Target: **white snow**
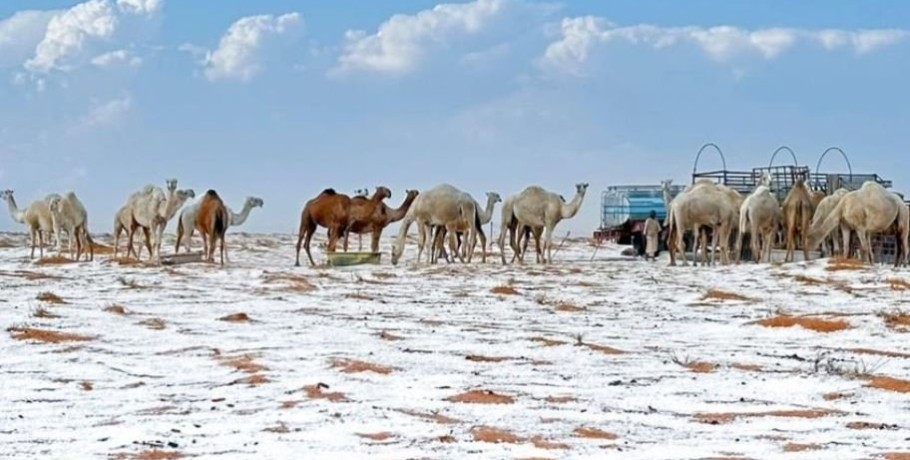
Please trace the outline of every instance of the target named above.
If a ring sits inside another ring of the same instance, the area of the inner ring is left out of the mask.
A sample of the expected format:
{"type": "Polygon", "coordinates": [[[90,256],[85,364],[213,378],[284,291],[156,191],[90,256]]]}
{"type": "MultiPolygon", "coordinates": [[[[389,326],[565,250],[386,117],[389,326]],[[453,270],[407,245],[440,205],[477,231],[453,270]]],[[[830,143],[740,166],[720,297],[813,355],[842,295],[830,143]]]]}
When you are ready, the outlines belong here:
{"type": "Polygon", "coordinates": [[[887,326],[880,313],[910,309],[910,292],[891,288],[889,279],[910,279],[908,270],[880,266],[829,272],[827,260],[781,265],[675,267],[619,257],[620,247],[606,245],[591,262],[592,246],[583,240],[566,243],[551,267],[500,265],[497,254],[485,264],[417,265],[412,243],[397,268],[387,264],[390,239],[384,240],[384,264],[342,268],[294,268],[294,236],[228,234],[230,264],[225,268],[200,263],[170,267],[122,266],[99,254],[93,263],[38,266],[29,261],[24,236],[0,235],[0,272],[0,458],[130,458],[155,449],[194,458],[256,459],[299,458],[574,458],[683,459],[716,457],[857,459],[910,450],[910,394],[867,387],[869,374],[910,380],[910,359],[851,353],[853,347],[910,354],[909,336],[887,326]],[[851,328],[827,334],[797,327],[775,329],[749,323],[783,313],[847,321],[851,328]],[[528,440],[536,436],[567,448],[541,449],[529,441],[499,444],[474,441],[471,429],[481,426],[500,428],[528,440]],[[743,416],[721,424],[703,423],[694,416],[701,413],[741,413],[807,409],[832,412],[821,417],[743,416]],[[54,344],[12,338],[15,327],[29,327],[92,336],[91,341],[54,344]],[[474,404],[451,402],[446,399],[475,388],[513,397],[513,404],[474,404]],[[342,357],[393,368],[390,374],[341,372],[331,364],[342,357]],[[322,383],[347,398],[339,402],[309,398],[303,387],[322,383]],[[266,369],[249,374],[224,363],[228,359],[247,355],[266,369]],[[617,434],[617,440],[584,439],[572,433],[581,426],[617,434]],[[747,296],[751,301],[702,300],[709,288],[747,296]],[[698,374],[679,364],[698,361],[716,364],[714,372],[698,374]],[[855,430],[847,424],[860,421],[892,425],[889,429],[855,430]],[[67,304],[53,305],[36,299],[43,291],[59,295],[67,304]],[[457,420],[445,425],[413,414],[437,413],[457,420]],[[784,452],[789,443],[817,445],[821,450],[784,452]],[[218,319],[242,311],[252,320],[235,324],[218,319]],[[614,356],[576,343],[581,342],[625,351],[614,356]],[[492,294],[497,286],[513,286],[518,295],[492,294]],[[164,321],[164,329],[152,329],[141,322],[154,318],[164,321]],[[375,441],[357,435],[390,432],[387,440],[375,441]],[[241,381],[255,375],[268,380],[257,386],[241,381]],[[126,316],[104,310],[111,304],[126,308],[126,316]],[[291,289],[304,278],[315,290],[291,289]],[[507,360],[487,362],[466,359],[469,355],[507,360]],[[59,318],[35,318],[39,307],[59,318]],[[824,281],[820,285],[798,280],[796,274],[824,281]],[[547,397],[573,397],[569,402],[547,402],[547,397]],[[534,338],[566,342],[550,347],[534,338]],[[733,365],[757,365],[761,370],[741,370],[733,365]],[[829,393],[844,393],[843,399],[825,400],[829,393]],[[28,279],[30,272],[55,278],[28,279]],[[385,340],[383,332],[402,340],[385,340]]]}

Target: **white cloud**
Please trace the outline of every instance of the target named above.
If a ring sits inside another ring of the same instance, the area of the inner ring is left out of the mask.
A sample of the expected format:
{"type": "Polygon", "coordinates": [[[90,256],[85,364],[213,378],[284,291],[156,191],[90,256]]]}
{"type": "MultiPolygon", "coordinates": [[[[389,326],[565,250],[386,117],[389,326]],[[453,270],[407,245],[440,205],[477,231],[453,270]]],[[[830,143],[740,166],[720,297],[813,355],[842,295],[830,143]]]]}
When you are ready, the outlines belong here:
{"type": "MultiPolygon", "coordinates": [[[[259,55],[265,40],[269,37],[283,35],[297,30],[300,26],[302,19],[299,13],[290,13],[279,16],[267,15],[250,16],[242,18],[233,23],[221,39],[216,50],[206,56],[204,75],[210,80],[231,79],[246,82],[255,77],[262,69],[261,59],[259,55]]],[[[180,49],[196,55],[201,49],[192,45],[184,45],[180,49]]]]}
{"type": "Polygon", "coordinates": [[[120,10],[132,14],[153,14],[160,10],[163,5],[163,0],[117,0],[117,5],[120,10]]]}
{"type": "Polygon", "coordinates": [[[694,44],[714,60],[724,62],[742,56],[757,55],[767,59],[774,59],[800,42],[819,43],[826,49],[831,50],[843,47],[852,47],[857,54],[867,53],[882,47],[896,44],[910,38],[910,31],[888,29],[855,31],[835,30],[823,30],[819,31],[791,28],[770,28],[750,30],[732,26],[700,27],[662,27],[646,24],[618,27],[602,18],[588,16],[563,19],[560,28],[560,37],[547,47],[540,61],[543,66],[571,73],[580,73],[591,52],[599,45],[621,41],[637,45],[648,45],[657,49],[684,43],[694,44]]]}
{"type": "Polygon", "coordinates": [[[137,67],[142,64],[142,59],[134,55],[128,50],[122,49],[101,54],[91,59],[91,62],[96,66],[104,68],[121,64],[128,65],[131,67],[137,67]]]}
{"type": "Polygon", "coordinates": [[[504,17],[509,10],[524,4],[508,0],[476,0],[470,3],[454,4],[441,4],[413,15],[395,15],[380,25],[376,33],[368,34],[364,31],[347,31],[345,37],[346,43],[333,74],[340,74],[358,71],[368,71],[392,74],[402,74],[410,72],[435,48],[444,48],[457,38],[475,35],[488,28],[496,21],[504,17]]]}
{"type": "Polygon", "coordinates": [[[43,38],[48,24],[57,11],[20,11],[5,19],[0,20],[0,68],[20,65],[34,51],[35,47],[43,38]]]}
{"type": "Polygon", "coordinates": [[[112,99],[103,103],[97,103],[92,106],[87,114],[82,118],[78,124],[78,128],[89,128],[107,126],[115,123],[130,110],[132,103],[131,97],[128,94],[123,97],[112,99]]]}
{"type": "Polygon", "coordinates": [[[35,49],[34,56],[25,62],[25,69],[37,73],[48,73],[55,70],[62,71],[70,70],[79,62],[79,58],[83,56],[90,44],[108,42],[112,39],[121,27],[123,20],[130,16],[142,15],[149,16],[155,14],[162,6],[161,0],[117,0],[116,4],[109,0],[88,0],[56,14],[50,19],[43,37],[35,49]]]}

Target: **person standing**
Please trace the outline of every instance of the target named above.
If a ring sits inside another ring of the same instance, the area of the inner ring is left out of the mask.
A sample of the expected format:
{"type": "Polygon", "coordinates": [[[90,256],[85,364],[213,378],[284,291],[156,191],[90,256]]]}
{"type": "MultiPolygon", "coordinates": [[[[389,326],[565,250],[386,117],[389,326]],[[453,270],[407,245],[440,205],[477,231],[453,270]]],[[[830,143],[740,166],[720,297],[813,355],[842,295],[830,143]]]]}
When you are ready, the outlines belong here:
{"type": "Polygon", "coordinates": [[[656,212],[652,209],[649,214],[649,218],[645,222],[643,231],[645,238],[645,253],[646,259],[656,260],[656,254],[658,250],[658,244],[661,227],[656,217],[656,212]]]}

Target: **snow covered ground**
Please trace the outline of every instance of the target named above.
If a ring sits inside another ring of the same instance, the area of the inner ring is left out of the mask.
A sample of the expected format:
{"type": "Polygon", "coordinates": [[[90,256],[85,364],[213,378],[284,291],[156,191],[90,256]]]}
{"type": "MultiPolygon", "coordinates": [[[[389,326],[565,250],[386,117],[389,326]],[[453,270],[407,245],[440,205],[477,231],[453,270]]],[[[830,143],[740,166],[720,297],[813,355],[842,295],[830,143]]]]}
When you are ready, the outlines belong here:
{"type": "Polygon", "coordinates": [[[93,264],[31,264],[23,236],[0,235],[0,458],[195,458],[236,459],[311,458],[456,459],[580,458],[677,459],[715,458],[910,459],[910,313],[910,271],[821,261],[783,265],[676,268],[619,257],[620,247],[603,246],[591,262],[592,247],[586,240],[566,243],[553,266],[501,266],[496,255],[485,264],[416,266],[413,243],[397,268],[387,264],[388,239],[383,265],[342,268],[293,268],[293,236],[230,234],[228,268],[199,264],[161,267],[121,264],[99,254],[93,264]]]}

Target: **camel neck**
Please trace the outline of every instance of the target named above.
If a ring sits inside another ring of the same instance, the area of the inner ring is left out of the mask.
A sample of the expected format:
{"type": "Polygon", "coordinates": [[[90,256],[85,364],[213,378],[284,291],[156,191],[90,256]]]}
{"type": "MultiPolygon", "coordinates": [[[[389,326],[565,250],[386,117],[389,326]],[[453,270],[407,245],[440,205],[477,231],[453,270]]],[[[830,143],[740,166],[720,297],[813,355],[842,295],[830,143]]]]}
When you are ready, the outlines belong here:
{"type": "Polygon", "coordinates": [[[246,202],[243,208],[239,214],[238,213],[230,212],[230,220],[232,226],[238,226],[243,224],[247,219],[252,209],[252,203],[246,202]]]}
{"type": "Polygon", "coordinates": [[[10,195],[6,200],[11,218],[15,221],[19,223],[24,223],[24,212],[20,211],[18,208],[14,198],[10,195]]]}
{"type": "Polygon", "coordinates": [[[564,203],[561,210],[562,212],[562,217],[565,219],[574,217],[578,211],[584,197],[584,193],[578,192],[569,203],[564,203]]]}

